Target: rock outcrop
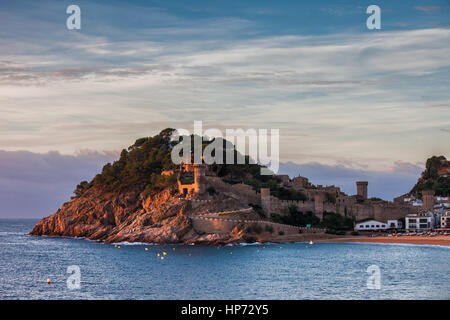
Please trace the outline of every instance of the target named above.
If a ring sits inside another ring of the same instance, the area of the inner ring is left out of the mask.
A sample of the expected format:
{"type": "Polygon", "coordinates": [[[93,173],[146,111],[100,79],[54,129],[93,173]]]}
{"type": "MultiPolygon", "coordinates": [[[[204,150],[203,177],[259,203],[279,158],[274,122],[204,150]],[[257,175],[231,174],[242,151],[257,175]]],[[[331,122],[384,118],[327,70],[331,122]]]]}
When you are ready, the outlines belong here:
{"type": "MultiPolygon", "coordinates": [[[[243,184],[243,180],[251,180],[255,185],[279,183],[275,177],[260,176],[261,166],[256,164],[214,165],[209,167],[204,164],[183,164],[175,168],[171,158],[172,150],[178,142],[171,137],[175,129],[167,128],[154,136],[137,139],[135,143],[122,151],[118,160],[112,163],[107,163],[100,172],[90,182],[82,181],[74,191],[75,197],[65,204],[54,214],[41,220],[32,230],[31,235],[82,237],[107,243],[123,242],[220,244],[257,241],[261,239],[270,239],[276,235],[298,234],[301,230],[297,227],[270,223],[262,210],[260,196],[250,185],[243,184]]],[[[224,150],[231,150],[229,142],[223,141],[224,150]]],[[[238,150],[233,150],[234,156],[238,158],[238,150]]],[[[201,141],[205,141],[214,142],[208,138],[201,141]]]]}
{"type": "MultiPolygon", "coordinates": [[[[240,209],[240,203],[231,199],[214,200],[196,203],[179,198],[175,191],[171,189],[149,195],[135,190],[131,190],[121,193],[107,193],[92,187],[86,193],[67,202],[54,214],[41,220],[34,228],[30,234],[35,235],[82,237],[107,243],[126,242],[164,243],[186,243],[219,244],[247,241],[252,239],[245,231],[245,226],[236,226],[230,233],[211,233],[207,234],[194,229],[189,217],[220,211],[240,209]]],[[[246,212],[242,218],[258,218],[256,213],[246,212]]]]}

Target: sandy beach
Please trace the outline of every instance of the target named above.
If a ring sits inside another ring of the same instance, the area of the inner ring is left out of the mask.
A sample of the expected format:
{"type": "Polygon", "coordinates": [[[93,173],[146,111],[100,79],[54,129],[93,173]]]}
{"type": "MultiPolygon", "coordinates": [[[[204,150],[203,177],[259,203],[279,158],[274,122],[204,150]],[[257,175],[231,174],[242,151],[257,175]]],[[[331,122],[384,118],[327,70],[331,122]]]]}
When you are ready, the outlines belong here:
{"type": "Polygon", "coordinates": [[[353,236],[349,235],[343,236],[319,233],[313,234],[301,234],[277,236],[271,236],[270,238],[260,237],[259,242],[274,242],[278,243],[297,242],[307,242],[312,241],[317,243],[344,242],[382,243],[399,243],[412,244],[435,245],[439,245],[450,246],[450,236],[440,235],[432,237],[424,236],[394,236],[390,237],[386,236],[379,236],[375,237],[367,236],[353,236]]]}
{"type": "Polygon", "coordinates": [[[323,239],[317,240],[317,242],[354,242],[377,243],[396,243],[415,244],[438,245],[450,246],[450,236],[441,235],[439,236],[430,237],[426,236],[407,236],[393,237],[384,236],[372,237],[350,236],[337,238],[323,239]]]}

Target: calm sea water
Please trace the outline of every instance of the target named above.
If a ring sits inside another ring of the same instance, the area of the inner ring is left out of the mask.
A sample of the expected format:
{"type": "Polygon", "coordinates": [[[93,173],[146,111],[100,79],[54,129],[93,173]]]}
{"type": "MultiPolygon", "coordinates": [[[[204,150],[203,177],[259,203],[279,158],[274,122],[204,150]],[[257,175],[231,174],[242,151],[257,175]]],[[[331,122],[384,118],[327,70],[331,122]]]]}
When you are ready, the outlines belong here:
{"type": "Polygon", "coordinates": [[[311,245],[303,243],[214,247],[201,246],[121,244],[119,249],[114,246],[81,239],[42,237],[33,237],[26,235],[38,220],[0,220],[0,299],[7,299],[450,299],[450,251],[449,247],[427,246],[341,243],[337,244],[317,244],[311,245]],[[78,265],[81,272],[81,288],[76,290],[67,289],[67,266],[78,265]],[[377,265],[381,272],[381,286],[379,290],[367,288],[367,268],[371,265],[377,265]],[[168,253],[162,261],[157,255],[164,252],[168,253]],[[45,284],[48,277],[53,281],[50,285],[45,284]]]}

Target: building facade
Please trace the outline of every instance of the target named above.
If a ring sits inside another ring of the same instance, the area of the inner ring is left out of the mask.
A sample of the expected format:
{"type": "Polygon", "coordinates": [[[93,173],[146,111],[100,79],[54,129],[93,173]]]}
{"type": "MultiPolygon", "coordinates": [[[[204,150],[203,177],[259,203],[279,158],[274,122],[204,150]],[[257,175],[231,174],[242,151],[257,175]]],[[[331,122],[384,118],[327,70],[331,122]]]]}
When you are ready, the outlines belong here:
{"type": "Polygon", "coordinates": [[[364,222],[356,223],[356,224],[354,229],[358,231],[373,231],[386,230],[388,229],[388,225],[389,224],[374,220],[369,220],[364,222]]]}
{"type": "Polygon", "coordinates": [[[443,229],[450,229],[450,210],[441,215],[440,220],[440,228],[443,229]]]}
{"type": "Polygon", "coordinates": [[[388,229],[403,229],[403,225],[402,221],[398,220],[389,220],[387,221],[388,229]]]}
{"type": "Polygon", "coordinates": [[[405,219],[405,229],[411,231],[427,231],[432,229],[436,227],[436,216],[434,213],[430,212],[421,212],[423,213],[411,214],[407,215],[405,219]]]}

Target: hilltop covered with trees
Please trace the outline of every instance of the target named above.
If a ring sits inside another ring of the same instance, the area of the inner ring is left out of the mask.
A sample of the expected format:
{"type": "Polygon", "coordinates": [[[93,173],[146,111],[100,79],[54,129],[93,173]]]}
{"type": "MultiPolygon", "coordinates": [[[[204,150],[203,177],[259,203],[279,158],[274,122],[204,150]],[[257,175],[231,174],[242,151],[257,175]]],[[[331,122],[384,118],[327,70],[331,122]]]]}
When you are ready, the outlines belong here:
{"type": "MultiPolygon", "coordinates": [[[[75,197],[80,197],[89,189],[93,187],[109,192],[121,192],[132,188],[147,192],[159,191],[176,184],[176,176],[162,176],[161,171],[173,169],[177,166],[171,161],[171,151],[178,142],[172,138],[176,129],[167,128],[155,136],[140,138],[127,149],[123,149],[118,160],[112,163],[108,163],[103,167],[102,172],[96,175],[92,181],[82,181],[76,188],[74,192],[75,197]]],[[[245,156],[245,164],[236,164],[239,154],[234,145],[223,139],[223,159],[226,159],[226,152],[234,152],[235,164],[212,164],[210,169],[227,183],[244,183],[250,185],[256,190],[260,190],[261,186],[270,188],[273,195],[281,199],[306,200],[306,196],[301,193],[278,186],[279,180],[275,175],[260,175],[262,165],[251,163],[249,156],[245,156]]],[[[214,137],[210,140],[203,141],[202,146],[203,150],[207,146],[215,141],[214,137]]],[[[191,153],[194,149],[194,136],[191,135],[191,153]]]]}
{"type": "Polygon", "coordinates": [[[108,192],[119,191],[119,192],[133,187],[144,190],[148,185],[158,189],[175,182],[166,177],[163,177],[159,174],[164,170],[170,169],[173,166],[170,155],[171,149],[174,145],[170,138],[174,130],[169,128],[162,131],[157,135],[153,137],[141,138],[127,149],[123,149],[118,160],[113,163],[107,163],[103,168],[101,173],[97,174],[91,182],[83,181],[79,184],[74,192],[75,196],[79,197],[88,189],[92,187],[97,187],[108,192]]]}
{"type": "Polygon", "coordinates": [[[414,193],[418,192],[420,195],[423,190],[434,190],[436,195],[443,196],[450,196],[450,175],[447,173],[450,168],[450,162],[443,156],[434,156],[426,160],[426,169],[422,172],[421,176],[416,184],[412,189],[410,193],[414,193]]]}

